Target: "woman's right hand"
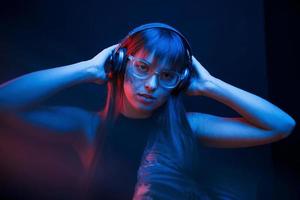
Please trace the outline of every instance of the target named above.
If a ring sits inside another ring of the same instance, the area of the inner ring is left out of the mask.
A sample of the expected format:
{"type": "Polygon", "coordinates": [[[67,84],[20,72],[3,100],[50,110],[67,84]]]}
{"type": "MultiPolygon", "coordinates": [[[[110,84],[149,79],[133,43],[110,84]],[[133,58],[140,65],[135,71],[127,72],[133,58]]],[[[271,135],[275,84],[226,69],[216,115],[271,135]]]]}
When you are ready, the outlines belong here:
{"type": "Polygon", "coordinates": [[[108,80],[108,75],[105,70],[105,65],[106,61],[113,52],[114,50],[119,44],[114,44],[116,45],[113,45],[104,49],[94,57],[91,59],[87,61],[88,65],[89,66],[87,70],[91,73],[93,74],[93,78],[91,81],[96,83],[98,84],[102,84],[108,80]]]}

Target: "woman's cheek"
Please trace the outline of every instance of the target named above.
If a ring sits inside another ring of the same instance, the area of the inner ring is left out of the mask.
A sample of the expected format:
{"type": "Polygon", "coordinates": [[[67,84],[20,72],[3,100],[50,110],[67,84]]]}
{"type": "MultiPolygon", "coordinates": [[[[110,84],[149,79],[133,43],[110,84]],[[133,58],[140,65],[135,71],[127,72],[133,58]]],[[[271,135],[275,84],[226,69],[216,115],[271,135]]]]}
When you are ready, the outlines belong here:
{"type": "Polygon", "coordinates": [[[134,84],[134,79],[131,75],[130,77],[127,72],[126,72],[124,76],[124,83],[126,84],[130,83],[128,84],[134,84]]]}
{"type": "Polygon", "coordinates": [[[124,89],[123,87],[125,95],[129,101],[130,102],[133,104],[137,103],[136,102],[136,94],[138,93],[138,89],[137,86],[139,85],[138,80],[136,80],[133,78],[129,76],[128,75],[127,77],[125,73],[124,84],[124,89]]]}
{"type": "Polygon", "coordinates": [[[131,84],[125,83],[124,86],[124,91],[125,95],[129,101],[129,102],[133,103],[135,98],[135,94],[136,92],[134,90],[133,86],[131,84]]]}

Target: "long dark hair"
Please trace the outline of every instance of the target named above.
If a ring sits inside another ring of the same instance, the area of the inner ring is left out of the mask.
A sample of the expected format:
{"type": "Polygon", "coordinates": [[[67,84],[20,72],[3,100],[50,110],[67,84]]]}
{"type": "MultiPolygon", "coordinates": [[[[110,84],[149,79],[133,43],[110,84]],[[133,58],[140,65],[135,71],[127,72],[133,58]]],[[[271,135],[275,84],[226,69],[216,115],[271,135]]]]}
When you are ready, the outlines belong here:
{"type": "MultiPolygon", "coordinates": [[[[157,121],[162,130],[157,130],[152,140],[148,140],[147,151],[153,149],[161,151],[163,154],[168,155],[168,159],[172,160],[176,166],[183,170],[191,167],[194,153],[196,149],[196,137],[193,133],[189,125],[186,115],[185,109],[182,102],[182,93],[172,93],[169,97],[166,103],[156,110],[154,111],[154,115],[157,115],[157,121]]],[[[174,32],[166,29],[158,28],[149,28],[135,34],[125,40],[121,41],[119,48],[123,47],[127,49],[127,55],[134,55],[139,49],[143,48],[150,52],[154,51],[154,56],[159,59],[163,59],[169,62],[171,65],[176,67],[178,71],[182,71],[187,65],[188,61],[186,55],[186,50],[183,42],[180,36],[174,32]]],[[[101,113],[101,117],[103,120],[101,134],[105,132],[108,134],[110,128],[112,128],[115,120],[119,114],[123,102],[124,94],[123,88],[124,74],[120,73],[115,75],[107,84],[107,95],[105,107],[101,113]]],[[[101,136],[101,140],[103,140],[105,136],[101,136]]]]}

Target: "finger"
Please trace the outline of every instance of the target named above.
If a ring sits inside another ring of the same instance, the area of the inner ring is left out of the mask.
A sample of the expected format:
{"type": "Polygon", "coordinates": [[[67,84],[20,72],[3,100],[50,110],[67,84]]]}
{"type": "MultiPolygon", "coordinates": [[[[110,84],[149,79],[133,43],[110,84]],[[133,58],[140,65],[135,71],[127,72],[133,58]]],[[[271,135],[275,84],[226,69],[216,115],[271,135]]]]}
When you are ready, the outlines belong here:
{"type": "Polygon", "coordinates": [[[111,51],[115,49],[119,44],[115,44],[111,46],[107,48],[106,49],[106,50],[111,51]]]}
{"type": "Polygon", "coordinates": [[[105,58],[111,55],[116,47],[117,47],[118,44],[114,44],[116,45],[113,45],[102,50],[98,55],[103,55],[105,58]]]}
{"type": "Polygon", "coordinates": [[[194,65],[199,64],[200,64],[198,60],[193,56],[192,57],[192,62],[194,65]]]}

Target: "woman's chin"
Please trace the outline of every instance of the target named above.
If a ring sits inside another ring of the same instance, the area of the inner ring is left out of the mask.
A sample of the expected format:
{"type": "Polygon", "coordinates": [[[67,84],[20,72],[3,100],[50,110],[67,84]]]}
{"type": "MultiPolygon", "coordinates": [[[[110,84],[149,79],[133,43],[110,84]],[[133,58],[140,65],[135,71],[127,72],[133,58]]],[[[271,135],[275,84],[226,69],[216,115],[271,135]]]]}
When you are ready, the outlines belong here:
{"type": "Polygon", "coordinates": [[[154,110],[153,106],[146,105],[140,104],[136,107],[137,110],[144,113],[151,112],[154,110]]]}

